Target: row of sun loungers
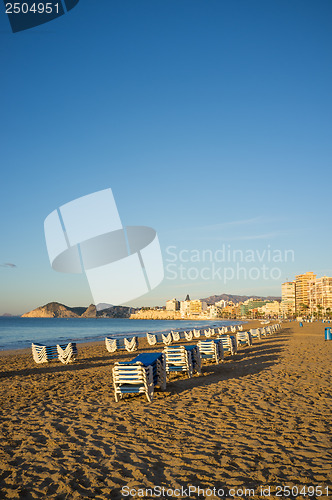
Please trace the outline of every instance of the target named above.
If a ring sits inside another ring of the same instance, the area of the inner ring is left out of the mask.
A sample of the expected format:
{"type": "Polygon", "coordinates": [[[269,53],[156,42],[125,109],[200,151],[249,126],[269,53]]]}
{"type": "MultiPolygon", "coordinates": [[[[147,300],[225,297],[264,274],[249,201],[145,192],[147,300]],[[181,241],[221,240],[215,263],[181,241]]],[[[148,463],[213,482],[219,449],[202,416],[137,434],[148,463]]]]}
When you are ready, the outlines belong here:
{"type": "MultiPolygon", "coordinates": [[[[245,345],[252,346],[252,339],[256,338],[260,339],[275,332],[280,326],[280,324],[275,324],[247,331],[243,331],[243,326],[237,327],[225,327],[213,329],[205,329],[199,330],[195,329],[191,331],[170,332],[166,334],[153,334],[147,333],[147,339],[150,345],[155,345],[162,342],[165,346],[170,346],[174,342],[178,342],[183,340],[188,341],[195,339],[199,339],[198,345],[193,347],[198,347],[200,357],[194,349],[194,360],[195,370],[199,373],[200,368],[196,369],[200,363],[199,359],[213,359],[217,362],[223,358],[224,354],[234,355],[237,351],[238,347],[245,345]],[[229,330],[236,335],[228,335],[229,330]],[[203,335],[205,340],[199,338],[203,335]],[[218,338],[212,339],[215,335],[218,338]]],[[[55,360],[57,360],[65,364],[74,361],[77,355],[77,348],[76,343],[72,342],[66,345],[54,345],[48,346],[35,343],[32,344],[32,350],[33,358],[36,363],[46,363],[55,360]]],[[[138,349],[138,338],[135,336],[131,338],[105,338],[106,349],[111,353],[124,349],[131,353],[138,349]]],[[[193,370],[189,364],[185,371],[192,374],[193,370]]],[[[185,358],[185,353],[181,355],[185,358]]]]}
{"type": "Polygon", "coordinates": [[[219,328],[198,329],[194,329],[190,331],[172,331],[168,333],[159,333],[155,334],[151,333],[147,333],[146,335],[149,345],[153,346],[162,343],[165,345],[170,345],[175,342],[178,342],[183,340],[190,341],[194,339],[198,339],[203,336],[206,338],[210,338],[214,336],[221,335],[228,333],[234,333],[238,330],[239,331],[243,331],[243,326],[241,325],[239,326],[225,327],[219,328]]]}
{"type": "Polygon", "coordinates": [[[174,372],[186,372],[188,377],[191,378],[194,372],[201,374],[201,363],[205,360],[211,360],[218,364],[223,360],[225,354],[233,355],[237,352],[238,346],[245,345],[252,345],[252,334],[258,338],[274,333],[280,329],[280,323],[269,327],[258,329],[254,329],[247,332],[237,332],[236,336],[232,335],[221,335],[215,339],[198,340],[197,345],[176,345],[178,346],[165,345],[162,353],[144,353],[139,355],[130,362],[116,362],[113,371],[113,380],[115,395],[115,400],[118,402],[126,393],[144,393],[148,401],[152,401],[154,392],[154,388],[157,384],[162,390],[166,390],[166,376],[174,372]]]}

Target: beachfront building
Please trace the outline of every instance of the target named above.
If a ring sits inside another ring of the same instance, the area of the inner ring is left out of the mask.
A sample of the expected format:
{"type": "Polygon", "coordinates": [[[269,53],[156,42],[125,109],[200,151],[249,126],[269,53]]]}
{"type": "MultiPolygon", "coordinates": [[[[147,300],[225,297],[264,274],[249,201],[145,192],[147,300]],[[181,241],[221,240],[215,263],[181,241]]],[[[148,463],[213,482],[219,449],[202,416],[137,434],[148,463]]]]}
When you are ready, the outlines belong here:
{"type": "Polygon", "coordinates": [[[226,318],[231,318],[235,317],[236,313],[236,308],[235,304],[231,303],[232,304],[227,304],[222,310],[222,316],[226,318]]]}
{"type": "Polygon", "coordinates": [[[190,300],[180,301],[180,311],[182,316],[188,315],[189,314],[190,304],[190,300]]]}
{"type": "Polygon", "coordinates": [[[308,293],[309,305],[309,309],[310,313],[315,315],[320,316],[320,314],[326,315],[332,311],[332,277],[323,276],[310,283],[308,293]]]}
{"type": "Polygon", "coordinates": [[[215,303],[214,305],[220,308],[225,308],[228,304],[229,303],[225,300],[221,300],[216,302],[215,303]]]}
{"type": "Polygon", "coordinates": [[[273,302],[268,302],[264,305],[263,306],[258,308],[258,313],[265,315],[263,316],[274,317],[278,317],[280,313],[281,308],[280,307],[280,303],[277,301],[271,301],[273,302]]]}
{"type": "Polygon", "coordinates": [[[199,300],[190,300],[187,295],[188,300],[182,301],[180,303],[180,307],[181,315],[183,316],[190,315],[188,316],[195,315],[201,315],[205,312],[207,311],[207,303],[203,301],[199,300]]]}
{"type": "Polygon", "coordinates": [[[295,314],[295,281],[290,281],[292,282],[286,282],[282,284],[282,293],[281,310],[281,314],[286,317],[290,316],[295,314]]]}
{"type": "Polygon", "coordinates": [[[189,308],[190,314],[200,314],[205,311],[207,311],[207,303],[203,301],[199,300],[191,300],[190,303],[189,308]]]}
{"type": "Polygon", "coordinates": [[[174,298],[174,299],[166,301],[166,311],[179,311],[180,309],[180,301],[179,301],[174,298]]]}
{"type": "Polygon", "coordinates": [[[304,274],[300,274],[295,277],[295,308],[297,313],[307,313],[309,309],[309,287],[314,283],[316,279],[316,275],[312,272],[307,272],[304,274]]]}
{"type": "Polygon", "coordinates": [[[263,301],[259,299],[254,299],[252,298],[247,300],[240,305],[240,312],[241,316],[246,316],[250,311],[250,315],[253,310],[259,311],[258,310],[258,308],[260,308],[265,305],[268,301],[263,301]]]}
{"type": "Polygon", "coordinates": [[[215,318],[220,317],[221,311],[222,313],[222,308],[219,307],[215,305],[209,305],[211,306],[207,306],[207,308],[208,316],[211,318],[215,318]]]}

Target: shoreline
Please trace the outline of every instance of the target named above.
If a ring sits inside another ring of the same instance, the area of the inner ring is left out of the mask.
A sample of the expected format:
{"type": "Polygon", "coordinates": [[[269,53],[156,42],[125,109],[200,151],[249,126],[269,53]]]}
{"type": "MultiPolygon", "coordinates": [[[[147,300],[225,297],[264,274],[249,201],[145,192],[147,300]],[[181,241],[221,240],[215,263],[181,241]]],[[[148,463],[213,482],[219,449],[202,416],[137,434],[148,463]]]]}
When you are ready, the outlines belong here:
{"type": "MultiPolygon", "coordinates": [[[[139,338],[145,338],[147,333],[167,333],[172,330],[166,327],[161,330],[156,330],[151,332],[147,329],[143,331],[131,331],[124,335],[120,332],[111,332],[109,333],[105,332],[101,334],[96,333],[95,337],[100,337],[95,340],[91,340],[91,342],[99,342],[104,341],[105,337],[119,337],[119,333],[121,333],[120,337],[126,336],[129,337],[136,336],[139,338]]],[[[88,333],[89,339],[87,341],[84,337],[80,338],[75,338],[75,332],[71,338],[68,333],[67,340],[53,338],[55,339],[48,341],[44,340],[40,341],[37,336],[33,341],[36,343],[41,343],[44,345],[51,345],[59,343],[64,344],[71,342],[76,342],[78,347],[84,343],[90,342],[90,338],[92,334],[88,333]]],[[[209,319],[201,321],[208,324],[206,327],[211,327],[225,321],[229,324],[234,323],[246,324],[247,322],[243,320],[238,320],[209,319]]],[[[11,346],[7,348],[0,348],[0,354],[9,351],[15,351],[27,349],[31,349],[31,341],[30,344],[25,347],[19,347],[15,348],[11,346]]],[[[38,319],[45,320],[73,320],[75,321],[81,318],[23,318],[24,321],[26,319],[31,320],[38,319]]],[[[188,323],[195,322],[199,322],[196,320],[187,320],[188,323]]],[[[122,319],[126,321],[130,318],[117,318],[115,320],[122,319]]],[[[180,325],[178,329],[173,327],[173,330],[182,330],[180,325]]],[[[94,320],[100,318],[82,318],[85,319],[90,319],[94,320]]],[[[170,320],[177,323],[179,320],[170,320]]],[[[67,329],[70,333],[70,324],[67,329]]],[[[167,320],[156,320],[165,322],[167,320]]],[[[114,319],[112,318],[104,318],[107,319],[114,319]]],[[[149,319],[144,321],[150,321],[149,319]]],[[[95,333],[94,328],[93,331],[95,333]]]]}
{"type": "MultiPolygon", "coordinates": [[[[147,350],[162,350],[164,344],[158,344],[154,346],[149,345],[146,339],[146,332],[142,336],[138,336],[138,350],[133,353],[130,353],[126,351],[117,351],[113,354],[117,355],[121,354],[123,355],[130,356],[130,354],[135,355],[144,349],[147,350]]],[[[77,342],[78,354],[78,362],[80,358],[80,350],[84,351],[93,348],[102,347],[108,355],[113,356],[106,351],[105,344],[105,339],[101,340],[77,342]]],[[[11,356],[20,356],[24,357],[27,356],[32,358],[32,353],[31,346],[23,348],[0,350],[0,357],[11,356]]],[[[251,320],[248,322],[248,330],[252,328],[257,328],[261,327],[260,321],[255,320],[251,320]]],[[[35,367],[48,366],[61,366],[61,363],[56,362],[52,362],[43,364],[38,364],[34,363],[35,367]]],[[[196,342],[196,340],[189,341],[183,340],[183,343],[187,344],[196,342]]],[[[75,366],[75,363],[71,364],[65,366],[75,366]]],[[[173,345],[180,344],[178,342],[173,345]]]]}

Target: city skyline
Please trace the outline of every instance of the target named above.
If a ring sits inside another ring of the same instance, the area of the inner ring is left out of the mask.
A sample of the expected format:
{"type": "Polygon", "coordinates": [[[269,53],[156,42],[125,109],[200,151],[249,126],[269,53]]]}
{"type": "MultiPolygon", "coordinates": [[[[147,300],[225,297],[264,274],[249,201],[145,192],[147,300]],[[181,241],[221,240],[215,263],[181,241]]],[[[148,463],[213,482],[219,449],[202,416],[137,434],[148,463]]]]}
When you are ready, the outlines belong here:
{"type": "Polygon", "coordinates": [[[85,305],[93,302],[85,276],[58,273],[52,270],[47,254],[43,225],[48,213],[76,198],[111,187],[124,225],[145,225],[155,229],[159,238],[165,269],[165,280],[152,291],[127,305],[163,305],[168,298],[190,295],[193,299],[224,293],[243,295],[281,296],[281,284],[310,269],[318,276],[332,276],[329,197],[331,190],[331,66],[330,61],[332,4],[328,1],[280,3],[240,0],[235,3],[212,0],[204,4],[190,0],[161,2],[129,0],[123,3],[99,2],[92,10],[89,3],[81,2],[68,14],[42,26],[13,34],[4,11],[0,17],[0,35],[6,50],[1,53],[3,102],[1,121],[2,151],[0,281],[0,313],[21,314],[54,300],[70,306],[85,305]]]}

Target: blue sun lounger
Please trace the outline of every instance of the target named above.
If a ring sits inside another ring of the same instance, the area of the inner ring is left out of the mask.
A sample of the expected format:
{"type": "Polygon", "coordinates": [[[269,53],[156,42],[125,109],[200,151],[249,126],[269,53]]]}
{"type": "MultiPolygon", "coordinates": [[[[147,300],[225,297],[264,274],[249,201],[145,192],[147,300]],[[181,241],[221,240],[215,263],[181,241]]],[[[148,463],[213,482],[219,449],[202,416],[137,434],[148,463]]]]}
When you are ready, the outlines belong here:
{"type": "Polygon", "coordinates": [[[224,354],[228,354],[233,355],[237,352],[237,345],[235,337],[231,335],[223,335],[218,338],[222,341],[222,342],[224,354]]]}
{"type": "Polygon", "coordinates": [[[179,346],[166,346],[163,351],[165,362],[166,369],[166,373],[169,374],[172,372],[187,372],[188,378],[192,377],[194,371],[200,374],[201,372],[201,361],[199,349],[196,345],[181,345],[179,346]]]}
{"type": "Polygon", "coordinates": [[[129,362],[123,362],[115,363],[113,370],[113,380],[115,399],[117,403],[125,394],[140,393],[145,394],[148,401],[151,402],[154,394],[154,387],[159,386],[162,390],[166,390],[166,372],[162,353],[142,353],[129,362]]]}
{"type": "Polygon", "coordinates": [[[219,339],[210,339],[208,340],[200,340],[197,345],[200,353],[201,359],[209,361],[210,360],[215,361],[217,365],[223,360],[224,356],[222,341],[219,339]]]}
{"type": "Polygon", "coordinates": [[[252,344],[252,337],[250,331],[240,331],[236,333],[237,348],[238,347],[245,345],[251,346],[252,344]]]}

